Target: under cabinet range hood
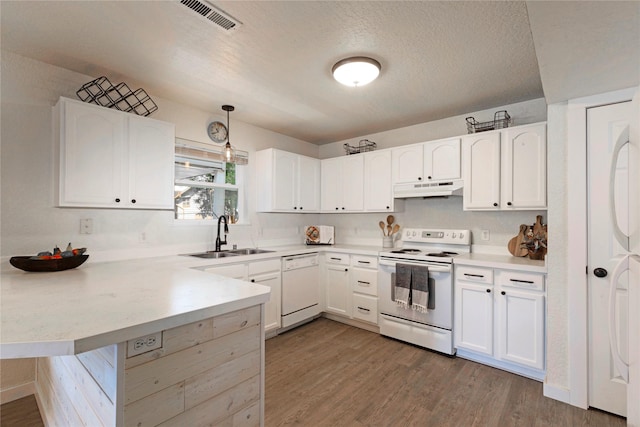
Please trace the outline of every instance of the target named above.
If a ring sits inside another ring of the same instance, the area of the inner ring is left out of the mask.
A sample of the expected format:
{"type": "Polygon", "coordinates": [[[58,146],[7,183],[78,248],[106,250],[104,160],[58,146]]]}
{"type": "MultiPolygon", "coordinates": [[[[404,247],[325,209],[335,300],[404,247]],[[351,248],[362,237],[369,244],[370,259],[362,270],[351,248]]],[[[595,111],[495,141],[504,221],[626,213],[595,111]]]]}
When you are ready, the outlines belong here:
{"type": "Polygon", "coordinates": [[[395,184],[393,188],[393,197],[401,199],[410,198],[416,198],[456,196],[462,196],[463,192],[463,180],[459,179],[454,180],[433,182],[415,182],[411,183],[395,184]]]}

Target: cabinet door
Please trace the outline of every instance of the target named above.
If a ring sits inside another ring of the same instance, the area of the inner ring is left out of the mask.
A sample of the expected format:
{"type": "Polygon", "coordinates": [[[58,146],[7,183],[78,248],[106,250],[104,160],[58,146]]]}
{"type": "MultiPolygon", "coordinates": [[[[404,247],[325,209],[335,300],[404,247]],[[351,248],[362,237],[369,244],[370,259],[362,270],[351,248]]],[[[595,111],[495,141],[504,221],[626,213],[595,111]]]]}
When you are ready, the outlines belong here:
{"type": "Polygon", "coordinates": [[[342,158],[332,158],[330,159],[321,160],[321,210],[327,212],[338,212],[344,210],[344,207],[342,201],[342,158]]]}
{"type": "Polygon", "coordinates": [[[273,174],[272,207],[275,210],[292,211],[297,204],[297,188],[296,184],[298,179],[298,155],[296,154],[278,150],[273,150],[273,169],[269,172],[273,174]]]}
{"type": "Polygon", "coordinates": [[[544,369],[544,297],[541,293],[528,292],[505,288],[501,288],[500,294],[496,296],[498,300],[497,334],[498,346],[498,358],[538,369],[544,369]]]}
{"type": "Polygon", "coordinates": [[[463,177],[464,181],[463,200],[463,209],[468,210],[500,210],[500,132],[493,132],[486,134],[474,134],[463,138],[463,177]]]}
{"type": "Polygon", "coordinates": [[[349,271],[348,267],[337,265],[326,265],[326,287],[327,311],[330,312],[346,316],[350,316],[349,303],[349,296],[350,292],[349,285],[349,271]]]}
{"type": "Polygon", "coordinates": [[[502,209],[521,209],[546,208],[546,124],[540,124],[529,126],[523,126],[503,131],[503,148],[502,169],[503,173],[502,192],[502,209]]]}
{"type": "Polygon", "coordinates": [[[393,211],[392,181],[391,162],[391,150],[385,150],[378,152],[375,151],[364,154],[364,186],[365,190],[364,197],[364,211],[393,211]]]}
{"type": "Polygon", "coordinates": [[[299,156],[298,160],[297,195],[297,206],[295,206],[300,210],[312,212],[316,212],[320,210],[320,160],[304,156],[299,156]]]}
{"type": "Polygon", "coordinates": [[[340,158],[342,164],[341,168],[342,172],[342,181],[340,187],[342,190],[342,210],[349,211],[362,211],[364,207],[364,158],[362,154],[358,154],[340,158]]]}
{"type": "Polygon", "coordinates": [[[58,106],[60,115],[60,138],[59,193],[58,204],[62,206],[117,207],[116,199],[125,200],[129,196],[123,193],[123,182],[127,165],[123,163],[126,134],[125,121],[121,112],[61,99],[58,106]]]}
{"type": "Polygon", "coordinates": [[[392,149],[392,162],[393,184],[421,181],[424,177],[423,150],[423,144],[414,144],[392,149]]]}
{"type": "Polygon", "coordinates": [[[280,328],[281,322],[281,274],[278,272],[259,275],[250,277],[250,281],[266,286],[270,287],[271,291],[270,298],[265,304],[265,331],[268,331],[280,328]]]}
{"type": "Polygon", "coordinates": [[[174,160],[175,132],[173,124],[141,117],[131,116],[129,120],[129,170],[127,199],[121,202],[140,208],[173,209],[174,181],[174,160]]]}
{"type": "Polygon", "coordinates": [[[493,291],[492,286],[472,284],[459,281],[455,282],[455,310],[454,339],[456,348],[462,348],[489,355],[493,355],[493,291]]]}
{"type": "Polygon", "coordinates": [[[460,138],[455,138],[446,140],[429,142],[424,144],[424,167],[426,180],[440,180],[461,179],[461,157],[460,138]]]}

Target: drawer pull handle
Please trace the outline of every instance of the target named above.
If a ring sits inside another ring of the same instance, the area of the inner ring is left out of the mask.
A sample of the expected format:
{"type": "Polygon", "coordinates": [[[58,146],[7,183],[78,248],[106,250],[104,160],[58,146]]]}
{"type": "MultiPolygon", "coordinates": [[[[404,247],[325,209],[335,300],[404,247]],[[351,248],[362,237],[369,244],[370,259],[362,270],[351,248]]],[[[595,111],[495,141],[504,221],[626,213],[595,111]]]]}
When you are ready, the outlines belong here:
{"type": "Polygon", "coordinates": [[[358,280],[357,283],[359,284],[363,284],[370,285],[370,282],[367,282],[358,280]]]}
{"type": "Polygon", "coordinates": [[[534,282],[533,281],[525,280],[514,279],[510,279],[511,282],[523,283],[530,284],[534,284],[534,282]]]}
{"type": "Polygon", "coordinates": [[[363,307],[358,306],[357,308],[360,310],[367,312],[371,312],[369,311],[371,310],[363,307]]]}
{"type": "Polygon", "coordinates": [[[340,261],[343,259],[341,258],[333,257],[329,258],[332,260],[340,261]]]}
{"type": "Polygon", "coordinates": [[[465,276],[471,277],[484,278],[484,275],[476,274],[464,273],[465,276]]]}
{"type": "Polygon", "coordinates": [[[366,264],[370,264],[370,262],[368,261],[360,261],[359,259],[358,263],[366,264]]]}
{"type": "Polygon", "coordinates": [[[244,320],[241,324],[241,325],[239,326],[244,327],[247,325],[248,321],[246,320],[244,320]]]}

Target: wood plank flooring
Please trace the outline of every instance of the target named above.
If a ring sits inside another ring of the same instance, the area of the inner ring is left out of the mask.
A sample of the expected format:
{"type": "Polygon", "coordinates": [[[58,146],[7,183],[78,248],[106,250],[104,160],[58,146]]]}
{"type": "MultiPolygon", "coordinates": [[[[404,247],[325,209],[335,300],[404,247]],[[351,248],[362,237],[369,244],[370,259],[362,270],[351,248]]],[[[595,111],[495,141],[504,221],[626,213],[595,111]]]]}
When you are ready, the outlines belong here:
{"type": "Polygon", "coordinates": [[[541,383],[463,359],[447,357],[324,318],[313,322],[266,341],[266,381],[265,426],[299,425],[304,426],[584,426],[625,426],[625,419],[595,410],[584,410],[544,397],[541,383]]]}
{"type": "MultiPolygon", "coordinates": [[[[458,427],[475,426],[564,426],[626,426],[625,419],[595,410],[584,410],[544,397],[541,383],[483,365],[457,358],[450,358],[356,328],[326,319],[320,319],[266,341],[266,396],[265,427],[292,425],[316,427],[405,426],[454,426],[458,427]]],[[[1,406],[0,426],[5,427],[43,427],[34,396],[30,396],[1,406]]]]}

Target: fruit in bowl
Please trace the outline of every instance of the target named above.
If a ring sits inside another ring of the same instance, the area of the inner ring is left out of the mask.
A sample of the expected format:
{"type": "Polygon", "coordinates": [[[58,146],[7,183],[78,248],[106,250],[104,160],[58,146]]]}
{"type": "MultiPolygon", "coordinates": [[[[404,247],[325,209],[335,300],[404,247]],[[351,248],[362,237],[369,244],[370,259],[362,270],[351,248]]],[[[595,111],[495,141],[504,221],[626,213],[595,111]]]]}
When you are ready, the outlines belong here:
{"type": "Polygon", "coordinates": [[[55,247],[52,252],[48,251],[39,252],[36,256],[15,256],[10,259],[11,265],[19,269],[30,272],[51,272],[67,270],[78,267],[88,259],[89,255],[85,255],[86,248],[73,248],[70,242],[64,252],[59,247],[55,247]]]}

